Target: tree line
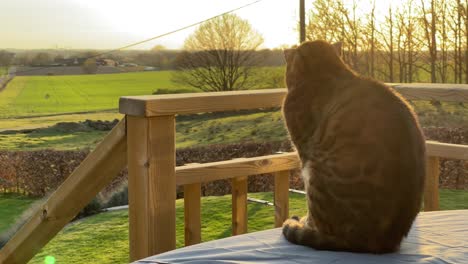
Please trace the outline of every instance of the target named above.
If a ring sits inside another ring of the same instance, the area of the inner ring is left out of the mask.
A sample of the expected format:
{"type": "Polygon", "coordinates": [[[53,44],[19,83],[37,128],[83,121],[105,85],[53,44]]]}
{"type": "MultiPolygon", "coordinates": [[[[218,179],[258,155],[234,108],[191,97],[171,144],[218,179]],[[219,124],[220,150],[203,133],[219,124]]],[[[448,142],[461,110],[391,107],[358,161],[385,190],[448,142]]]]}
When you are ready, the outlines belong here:
{"type": "Polygon", "coordinates": [[[468,83],[468,0],[404,0],[398,5],[389,5],[386,11],[377,12],[377,0],[358,1],[328,0],[315,0],[309,13],[307,28],[307,39],[321,39],[333,42],[342,41],[344,45],[344,60],[359,73],[388,82],[415,82],[468,83]],[[367,9],[364,15],[362,9],[367,9]]]}

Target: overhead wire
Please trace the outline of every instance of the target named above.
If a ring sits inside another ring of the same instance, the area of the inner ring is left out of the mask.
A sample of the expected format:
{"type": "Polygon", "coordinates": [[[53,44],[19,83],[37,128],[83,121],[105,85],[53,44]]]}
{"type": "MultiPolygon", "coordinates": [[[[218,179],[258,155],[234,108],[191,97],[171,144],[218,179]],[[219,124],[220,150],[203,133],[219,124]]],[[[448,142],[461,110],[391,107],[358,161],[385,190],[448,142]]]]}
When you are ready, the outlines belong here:
{"type": "MultiPolygon", "coordinates": [[[[263,1],[264,0],[256,0],[246,4],[211,17],[188,25],[168,32],[149,38],[136,42],[114,49],[93,55],[88,57],[82,58],[86,60],[109,54],[118,51],[139,45],[150,41],[170,35],[187,29],[201,24],[219,17],[232,13],[263,1]]],[[[55,68],[57,66],[48,66],[44,67],[41,67],[15,72],[12,74],[18,74],[30,72],[37,71],[45,69],[55,68]]]]}

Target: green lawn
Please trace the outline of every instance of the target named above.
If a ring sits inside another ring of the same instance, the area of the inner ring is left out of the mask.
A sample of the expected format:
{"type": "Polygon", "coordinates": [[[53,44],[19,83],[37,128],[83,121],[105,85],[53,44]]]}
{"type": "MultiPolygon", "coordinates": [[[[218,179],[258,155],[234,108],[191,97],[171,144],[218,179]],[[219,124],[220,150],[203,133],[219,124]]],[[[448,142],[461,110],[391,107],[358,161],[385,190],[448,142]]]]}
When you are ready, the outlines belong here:
{"type": "MultiPolygon", "coordinates": [[[[239,113],[217,113],[186,116],[178,116],[176,124],[176,139],[178,148],[241,142],[261,142],[286,140],[287,136],[281,112],[277,110],[239,113]]],[[[120,119],[123,116],[115,112],[82,114],[16,119],[0,119],[0,150],[29,150],[49,148],[60,150],[76,149],[95,146],[107,133],[102,131],[76,132],[66,132],[54,130],[54,128],[40,129],[31,133],[22,133],[4,134],[1,130],[33,128],[50,126],[57,122],[70,121],[75,122],[90,119],[112,120],[116,118],[120,119]]],[[[416,102],[415,106],[423,126],[459,127],[468,125],[468,107],[461,106],[453,103],[444,103],[441,108],[435,107],[427,102],[416,102]]]]}
{"type": "Polygon", "coordinates": [[[22,196],[14,194],[0,194],[0,234],[5,231],[15,223],[16,219],[21,216],[21,215],[35,200],[35,199],[22,196]]]}
{"type": "MultiPolygon", "coordinates": [[[[103,213],[74,222],[65,227],[59,234],[36,255],[30,263],[44,263],[45,256],[53,256],[58,263],[128,263],[128,210],[103,213]]],[[[230,236],[231,232],[231,195],[219,197],[202,197],[202,240],[207,241],[230,236]]],[[[253,203],[248,203],[248,231],[253,232],[272,228],[274,221],[274,207],[253,203]]],[[[0,196],[0,220],[3,229],[12,224],[13,221],[33,200],[15,196],[0,196]]],[[[457,209],[468,209],[468,191],[440,189],[440,202],[442,210],[457,209]]],[[[304,215],[306,211],[305,198],[300,194],[290,193],[290,215],[304,215]]],[[[177,247],[183,246],[183,200],[177,200],[176,204],[177,212],[177,247]]],[[[272,193],[250,193],[249,197],[271,201],[273,197],[272,193]]]]}
{"type": "Polygon", "coordinates": [[[75,114],[61,114],[49,116],[36,117],[20,118],[16,118],[0,119],[0,132],[7,130],[19,130],[30,129],[43,128],[55,125],[56,123],[63,122],[77,122],[87,120],[108,120],[121,119],[124,115],[121,114],[114,110],[110,111],[93,113],[75,114]]]}
{"type": "MultiPolygon", "coordinates": [[[[32,133],[1,133],[5,130],[18,130],[50,127],[59,122],[75,122],[87,119],[96,120],[110,120],[123,117],[117,111],[118,98],[123,95],[149,94],[158,89],[167,92],[175,91],[181,88],[171,82],[171,71],[97,75],[57,76],[38,76],[16,77],[0,95],[0,150],[28,150],[48,148],[61,150],[92,147],[104,137],[105,132],[96,131],[71,133],[49,129],[36,131],[32,133]]],[[[187,147],[221,143],[228,143],[250,141],[260,142],[265,141],[278,141],[287,138],[279,110],[240,115],[208,114],[200,115],[196,118],[177,117],[177,147],[187,147]]],[[[463,104],[444,103],[440,106],[435,106],[427,102],[418,101],[413,103],[423,126],[468,126],[468,107],[463,104]]],[[[281,76],[285,70],[281,67],[267,67],[257,69],[258,87],[262,88],[283,86],[281,76]]]]}
{"type": "MultiPolygon", "coordinates": [[[[242,115],[238,113],[221,113],[185,116],[177,116],[176,131],[177,148],[241,142],[260,142],[286,140],[286,131],[279,111],[261,111],[261,112],[242,115]]],[[[10,133],[2,132],[0,127],[0,150],[37,150],[46,148],[60,150],[68,150],[93,147],[108,133],[105,131],[65,132],[52,127],[38,129],[30,133],[10,133]]],[[[62,118],[68,121],[79,121],[92,116],[90,115],[73,115],[73,119],[66,116],[41,118],[34,118],[29,123],[24,119],[17,119],[11,123],[23,127],[23,129],[33,125],[40,126],[46,124],[51,125],[62,118]],[[19,123],[19,121],[24,121],[24,123],[19,123]]],[[[97,119],[110,120],[123,117],[113,113],[107,113],[97,119]]],[[[12,127],[8,124],[4,127],[12,127]]],[[[93,114],[95,118],[98,114],[93,114]]]]}
{"type": "Polygon", "coordinates": [[[64,150],[76,150],[86,148],[91,148],[97,145],[107,133],[106,131],[73,132],[69,133],[65,132],[61,132],[45,129],[38,132],[28,133],[0,134],[0,150],[23,150],[25,151],[47,149],[64,150]]]}
{"type": "Polygon", "coordinates": [[[0,66],[0,77],[7,73],[7,68],[5,67],[0,66]]]}
{"type": "MultiPolygon", "coordinates": [[[[172,71],[158,71],[156,72],[142,72],[111,74],[56,76],[17,76],[9,83],[5,90],[0,93],[0,119],[5,118],[40,116],[56,114],[109,110],[116,110],[118,106],[119,96],[144,95],[152,94],[156,89],[163,89],[166,93],[175,89],[182,89],[186,92],[198,92],[199,90],[194,88],[182,87],[171,81],[172,71]]],[[[264,67],[256,69],[256,88],[275,88],[283,86],[284,67],[264,67]]]]}
{"type": "Polygon", "coordinates": [[[129,95],[145,95],[150,94],[158,88],[165,88],[172,89],[178,87],[170,81],[171,71],[161,71],[159,72],[146,72],[113,74],[91,75],[59,76],[19,76],[14,78],[0,95],[0,118],[9,118],[23,116],[36,116],[61,113],[96,111],[115,109],[118,107],[118,100],[120,96],[129,95]]]}

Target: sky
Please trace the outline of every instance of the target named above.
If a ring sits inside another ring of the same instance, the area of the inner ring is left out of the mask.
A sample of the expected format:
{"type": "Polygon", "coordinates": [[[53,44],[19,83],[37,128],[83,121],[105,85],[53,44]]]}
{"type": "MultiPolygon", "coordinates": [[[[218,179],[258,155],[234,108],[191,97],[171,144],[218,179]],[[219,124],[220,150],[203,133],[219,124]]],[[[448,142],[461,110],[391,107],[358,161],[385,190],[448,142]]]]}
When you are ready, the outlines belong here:
{"type": "MultiPolygon", "coordinates": [[[[254,1],[254,0],[0,0],[0,49],[10,48],[23,49],[112,49],[168,32],[219,14],[254,1]]],[[[261,33],[265,41],[263,48],[274,48],[284,44],[288,45],[295,44],[298,38],[298,34],[295,30],[298,19],[298,0],[264,0],[258,3],[235,12],[239,16],[249,21],[254,29],[261,33]]],[[[148,49],[156,45],[162,45],[167,48],[174,49],[182,48],[184,39],[194,31],[196,27],[138,46],[131,49],[148,49]]]]}

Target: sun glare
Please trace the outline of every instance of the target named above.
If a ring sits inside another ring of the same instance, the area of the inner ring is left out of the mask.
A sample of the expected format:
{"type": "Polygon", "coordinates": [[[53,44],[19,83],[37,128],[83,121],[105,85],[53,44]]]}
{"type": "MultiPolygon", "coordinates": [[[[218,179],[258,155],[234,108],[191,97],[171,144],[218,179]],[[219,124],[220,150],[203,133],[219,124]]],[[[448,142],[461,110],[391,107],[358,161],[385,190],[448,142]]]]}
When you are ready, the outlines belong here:
{"type": "MultiPolygon", "coordinates": [[[[155,36],[198,22],[235,8],[252,2],[253,0],[222,1],[218,0],[174,0],[170,1],[138,0],[72,0],[66,1],[46,0],[39,1],[33,0],[18,0],[16,1],[6,1],[0,10],[0,16],[11,22],[10,26],[5,29],[2,42],[3,48],[92,48],[97,49],[114,48],[155,36]]],[[[283,0],[265,0],[234,12],[251,23],[252,27],[262,34],[265,40],[263,48],[274,48],[285,44],[289,45],[297,43],[298,39],[297,29],[299,1],[283,0]]],[[[169,48],[181,48],[186,38],[196,28],[192,28],[136,47],[138,49],[147,49],[159,44],[163,45],[169,48]]],[[[403,0],[385,1],[375,0],[377,21],[382,21],[387,13],[390,4],[396,8],[400,5],[403,0]]],[[[355,3],[359,6],[356,12],[357,16],[363,18],[370,12],[373,0],[344,0],[343,3],[349,7],[355,3]]],[[[313,1],[306,1],[306,13],[313,8],[313,1]]]]}
{"type": "MultiPolygon", "coordinates": [[[[126,1],[120,0],[114,1],[102,0],[98,1],[82,0],[74,0],[81,4],[85,5],[99,14],[99,19],[110,26],[114,31],[126,34],[132,38],[147,38],[177,29],[193,23],[198,22],[251,2],[250,0],[234,1],[201,0],[195,1],[150,1],[144,0],[126,1]]],[[[284,0],[271,0],[258,3],[236,12],[242,18],[249,20],[253,27],[263,35],[265,40],[264,47],[273,48],[283,44],[291,44],[296,42],[295,24],[296,18],[296,5],[284,0]]],[[[156,43],[175,47],[181,47],[187,35],[194,31],[194,27],[145,45],[153,47],[156,43]]]]}

